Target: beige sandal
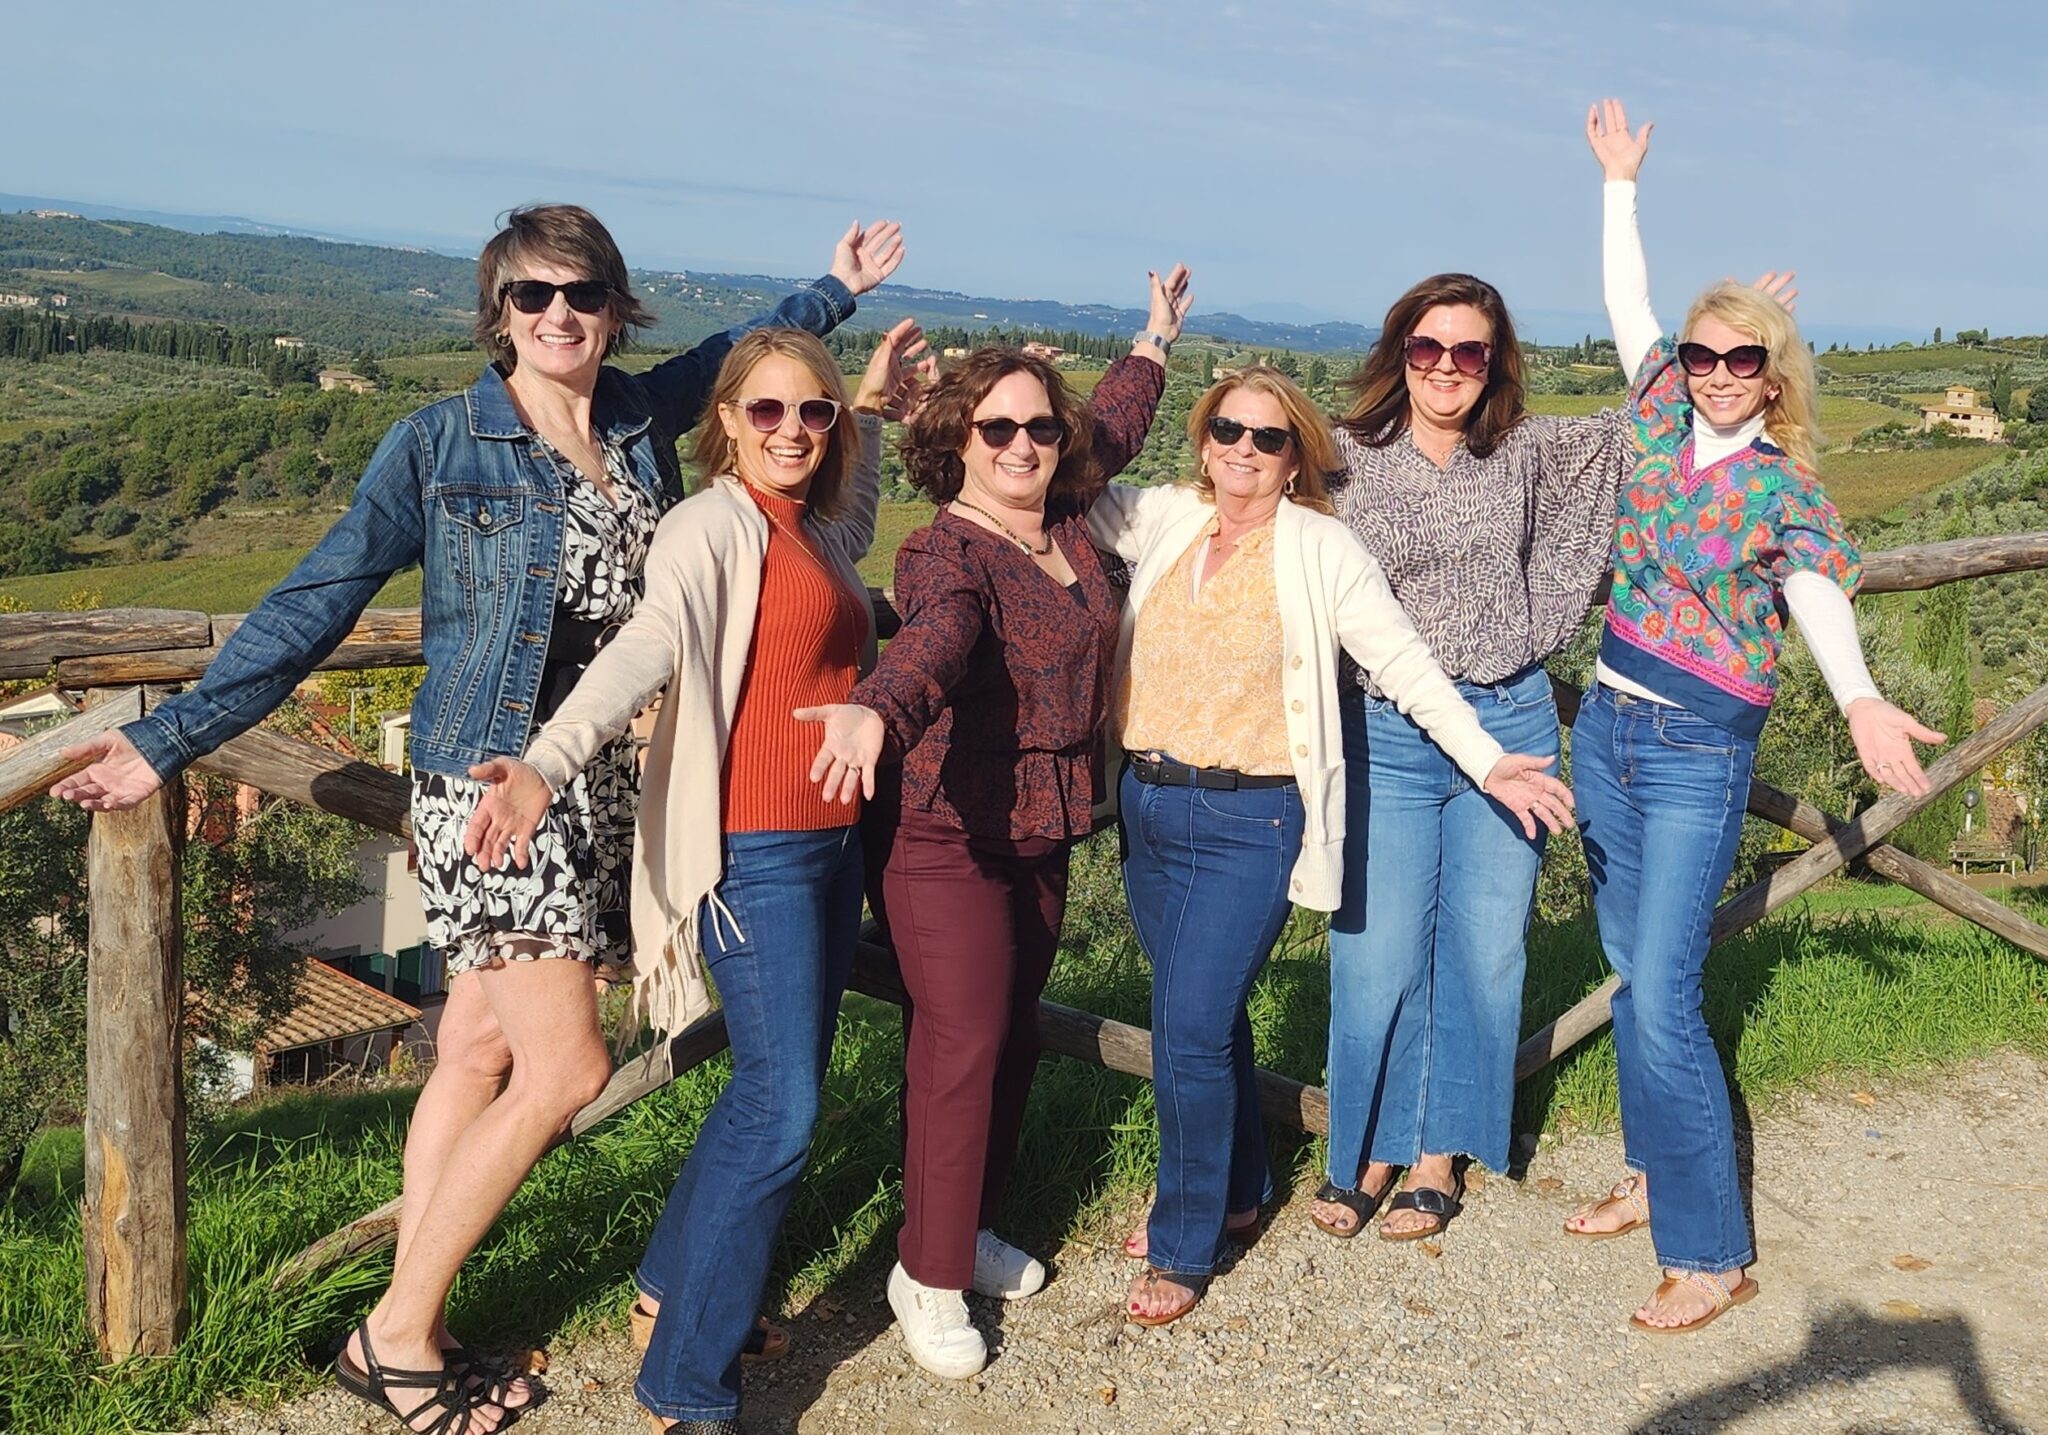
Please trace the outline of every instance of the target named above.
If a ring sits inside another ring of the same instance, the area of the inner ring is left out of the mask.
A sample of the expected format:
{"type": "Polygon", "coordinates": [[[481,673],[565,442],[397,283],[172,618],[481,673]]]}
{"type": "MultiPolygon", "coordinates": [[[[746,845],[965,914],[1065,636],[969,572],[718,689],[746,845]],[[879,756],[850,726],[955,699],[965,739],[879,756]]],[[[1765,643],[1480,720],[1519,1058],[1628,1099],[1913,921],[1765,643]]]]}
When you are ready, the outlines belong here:
{"type": "Polygon", "coordinates": [[[1579,1239],[1598,1241],[1619,1237],[1649,1224],[1650,1216],[1647,1200],[1642,1192],[1640,1176],[1632,1174],[1616,1184],[1605,1197],[1579,1209],[1563,1226],[1565,1234],[1579,1239]],[[1589,1218],[1607,1206],[1618,1202],[1626,1204],[1633,1213],[1632,1220],[1612,1230],[1594,1231],[1577,1229],[1569,1224],[1569,1220],[1589,1218]]]}
{"type": "Polygon", "coordinates": [[[1760,1293],[1760,1286],[1745,1273],[1732,1288],[1722,1278],[1705,1272],[1689,1271],[1665,1277],[1656,1288],[1651,1300],[1659,1301],[1679,1287],[1689,1285],[1707,1295],[1712,1303],[1708,1311],[1688,1322],[1666,1326],[1649,1323],[1633,1314],[1629,1322],[1634,1328],[1656,1335],[1675,1335],[1696,1331],[1711,1323],[1730,1308],[1745,1303],[1760,1293]]]}
{"type": "MultiPolygon", "coordinates": [[[[790,1347],[789,1333],[763,1316],[757,1320],[742,1349],[741,1360],[743,1364],[762,1364],[779,1360],[788,1354],[790,1347]]],[[[644,1355],[650,1344],[657,1313],[647,1311],[637,1298],[629,1311],[629,1326],[633,1348],[644,1355]]]]}

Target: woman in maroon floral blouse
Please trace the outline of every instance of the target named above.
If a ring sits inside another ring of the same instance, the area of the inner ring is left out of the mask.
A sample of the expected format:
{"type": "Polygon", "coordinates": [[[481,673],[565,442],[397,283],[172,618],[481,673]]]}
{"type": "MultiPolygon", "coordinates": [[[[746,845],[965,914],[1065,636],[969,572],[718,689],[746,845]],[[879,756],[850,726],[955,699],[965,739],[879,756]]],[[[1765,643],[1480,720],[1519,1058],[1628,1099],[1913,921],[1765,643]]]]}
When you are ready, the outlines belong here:
{"type": "Polygon", "coordinates": [[[1187,271],[1182,267],[1153,280],[1148,329],[1082,404],[1047,362],[1012,349],[980,349],[939,381],[901,440],[910,479],[941,506],[932,524],[909,535],[897,555],[895,595],[904,626],[846,704],[798,711],[826,725],[812,777],[845,800],[864,788],[871,800],[865,828],[906,990],[905,1222],[887,1292],[914,1358],[934,1374],[962,1379],[982,1369],[987,1350],[961,1299],[966,1289],[1005,1299],[1031,1295],[1044,1283],[1043,1265],[993,1233],[1039,1051],[1037,1010],[1063,921],[1070,848],[1089,832],[1098,783],[1094,762],[1118,639],[1117,598],[1088,535],[1086,502],[1101,480],[1124,469],[1141,449],[1164,388],[1166,352],[1188,311],[1187,271]]]}

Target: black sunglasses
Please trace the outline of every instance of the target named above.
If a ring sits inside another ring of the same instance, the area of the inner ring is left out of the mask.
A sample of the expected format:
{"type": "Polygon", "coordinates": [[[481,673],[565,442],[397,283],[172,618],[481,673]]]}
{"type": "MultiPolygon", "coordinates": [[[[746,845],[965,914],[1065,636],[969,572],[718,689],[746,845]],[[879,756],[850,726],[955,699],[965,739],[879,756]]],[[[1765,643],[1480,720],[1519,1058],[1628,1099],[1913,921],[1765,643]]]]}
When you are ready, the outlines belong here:
{"type": "Polygon", "coordinates": [[[549,308],[556,293],[562,294],[571,310],[584,314],[595,314],[604,311],[613,288],[604,280],[581,280],[560,284],[535,279],[507,280],[500,288],[500,300],[509,299],[513,307],[522,313],[530,315],[543,313],[549,308]]]}
{"type": "Polygon", "coordinates": [[[1049,448],[1061,444],[1065,437],[1065,430],[1060,420],[1052,416],[1040,416],[1022,422],[1009,418],[996,418],[974,421],[970,424],[990,448],[998,450],[1010,447],[1020,427],[1034,444],[1049,448]]]}
{"type": "Polygon", "coordinates": [[[1485,373],[1490,362],[1491,345],[1483,341],[1469,340],[1446,346],[1432,336],[1410,335],[1403,343],[1403,351],[1410,367],[1420,370],[1435,368],[1445,353],[1449,352],[1454,370],[1468,377],[1477,377],[1485,373]]]}
{"type": "Polygon", "coordinates": [[[1687,341],[1679,344],[1677,350],[1679,361],[1688,375],[1695,377],[1705,377],[1712,374],[1717,365],[1725,362],[1731,376],[1740,379],[1754,378],[1762,372],[1768,359],[1768,348],[1759,344],[1739,345],[1723,353],[1696,342],[1687,341]]]}
{"type": "Polygon", "coordinates": [[[1254,447],[1263,454],[1276,456],[1284,452],[1293,437],[1291,430],[1282,427],[1270,426],[1252,427],[1239,421],[1215,415],[1207,421],[1207,433],[1214,442],[1227,448],[1235,446],[1246,433],[1250,433],[1254,447]]]}
{"type": "MultiPolygon", "coordinates": [[[[821,434],[830,432],[836,423],[840,410],[839,402],[823,398],[815,398],[797,402],[794,406],[800,426],[813,433],[821,434]]],[[[758,398],[739,403],[753,428],[764,433],[775,431],[780,427],[790,406],[785,401],[774,398],[758,398]]]]}

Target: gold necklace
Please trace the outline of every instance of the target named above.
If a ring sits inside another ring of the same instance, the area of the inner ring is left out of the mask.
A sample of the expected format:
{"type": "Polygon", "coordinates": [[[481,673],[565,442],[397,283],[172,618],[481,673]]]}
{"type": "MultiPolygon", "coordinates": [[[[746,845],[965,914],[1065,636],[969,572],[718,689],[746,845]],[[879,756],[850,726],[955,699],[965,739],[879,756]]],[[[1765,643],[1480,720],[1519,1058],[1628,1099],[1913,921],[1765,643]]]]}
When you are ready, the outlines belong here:
{"type": "Polygon", "coordinates": [[[956,505],[969,509],[987,519],[1024,553],[1030,556],[1041,557],[1049,555],[1053,549],[1053,538],[1049,531],[1043,532],[1044,546],[1037,549],[1021,537],[994,513],[962,497],[957,496],[951,501],[956,505]]]}

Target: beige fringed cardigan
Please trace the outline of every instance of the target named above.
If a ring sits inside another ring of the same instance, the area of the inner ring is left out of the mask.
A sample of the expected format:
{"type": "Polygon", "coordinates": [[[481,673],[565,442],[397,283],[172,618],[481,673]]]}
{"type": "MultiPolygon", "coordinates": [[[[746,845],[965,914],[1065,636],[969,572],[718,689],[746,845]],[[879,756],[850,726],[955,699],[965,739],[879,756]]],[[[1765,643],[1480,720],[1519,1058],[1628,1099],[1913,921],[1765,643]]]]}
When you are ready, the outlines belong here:
{"type": "MultiPolygon", "coordinates": [[[[532,739],[525,757],[557,792],[663,688],[667,690],[643,767],[631,886],[634,997],[630,1019],[671,1034],[709,1011],[713,1003],[704,963],[699,915],[722,877],[721,770],[752,642],[769,531],[765,516],[728,475],[678,505],[660,523],[647,554],[644,595],[618,635],[597,655],[564,703],[532,739]]],[[[836,524],[804,520],[842,582],[862,596],[867,592],[855,566],[873,542],[879,493],[881,419],[857,412],[862,447],[852,470],[853,510],[836,524]]],[[[877,652],[871,607],[864,602],[860,671],[872,669],[877,652]]]]}

